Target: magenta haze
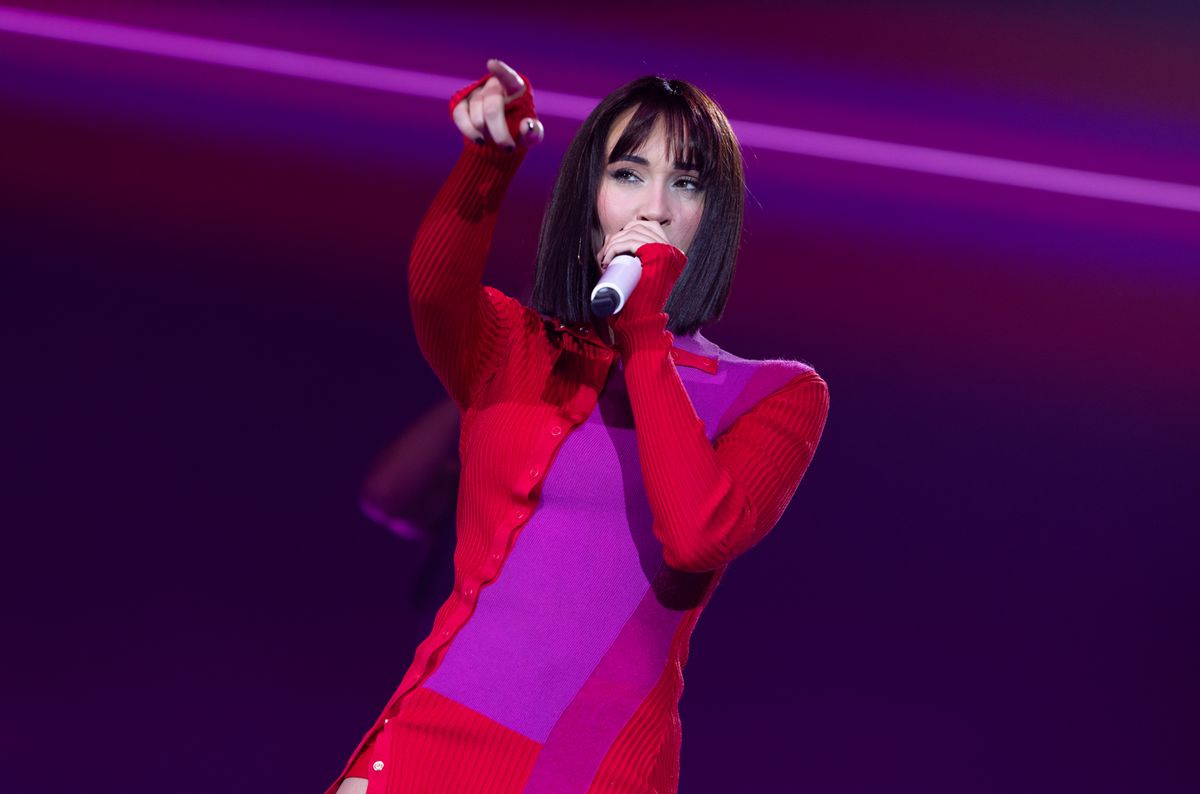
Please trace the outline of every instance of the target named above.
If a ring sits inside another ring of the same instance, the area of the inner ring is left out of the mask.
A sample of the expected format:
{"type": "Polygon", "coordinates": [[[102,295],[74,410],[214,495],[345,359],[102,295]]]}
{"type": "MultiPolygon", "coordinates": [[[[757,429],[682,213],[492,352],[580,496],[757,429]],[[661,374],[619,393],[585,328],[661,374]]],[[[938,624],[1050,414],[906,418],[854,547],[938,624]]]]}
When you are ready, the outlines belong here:
{"type": "Polygon", "coordinates": [[[462,144],[428,75],[473,77],[495,56],[532,76],[545,116],[547,140],[525,159],[501,214],[486,281],[527,297],[541,212],[578,114],[562,97],[598,97],[629,79],[656,71],[695,81],[742,124],[750,195],[737,275],[725,318],[703,333],[740,357],[801,357],[828,378],[832,407],[819,452],[794,503],[767,540],[732,564],[694,636],[683,709],[682,791],[1173,794],[1200,790],[1193,724],[1200,707],[1198,514],[1200,229],[1195,212],[1013,186],[1015,165],[984,181],[861,163],[869,140],[953,153],[1200,186],[1197,12],[1139,3],[946,2],[785,4],[644,3],[627,13],[602,4],[261,3],[27,1],[28,8],[331,58],[418,74],[400,93],[0,32],[0,254],[4,272],[4,500],[7,681],[5,790],[306,791],[328,784],[397,683],[425,629],[409,595],[423,552],[357,513],[358,492],[372,457],[443,394],[412,340],[402,271],[414,230],[462,144]],[[832,160],[764,147],[748,123],[827,134],[852,147],[832,160]]]}
{"type": "MultiPolygon", "coordinates": [[[[1200,212],[1200,186],[1083,170],[938,149],[733,119],[733,126],[742,146],[968,179],[1060,193],[1200,212]]],[[[424,98],[441,100],[471,78],[448,76],[327,57],[319,54],[299,52],[70,16],[0,8],[0,32],[16,33],[72,43],[124,50],[146,55],[181,59],[424,98]]],[[[539,114],[582,121],[599,100],[550,90],[538,91],[539,114]]]]}

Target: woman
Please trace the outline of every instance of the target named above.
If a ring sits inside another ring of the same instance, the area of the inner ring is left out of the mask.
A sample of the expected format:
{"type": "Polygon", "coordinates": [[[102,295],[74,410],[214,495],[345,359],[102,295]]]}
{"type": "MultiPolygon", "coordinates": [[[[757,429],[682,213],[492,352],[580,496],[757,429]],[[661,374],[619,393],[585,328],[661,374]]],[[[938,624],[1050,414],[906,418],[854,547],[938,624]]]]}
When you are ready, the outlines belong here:
{"type": "Polygon", "coordinates": [[[451,98],[452,118],[466,138],[461,156],[418,229],[409,266],[411,308],[419,346],[461,411],[455,586],[403,680],[328,792],[398,792],[676,792],[681,733],[677,706],[692,628],[728,563],[772,529],[803,476],[823,429],[828,403],[826,384],[809,365],[793,360],[753,361],[732,356],[702,336],[698,328],[720,316],[731,284],[741,225],[744,188],[740,152],[726,118],[709,98],[687,83],[648,76],[625,85],[599,103],[570,144],[543,222],[533,292],[528,306],[480,282],[502,195],[529,147],[543,138],[529,81],[496,59],[488,75],[451,98]],[[642,260],[642,278],[619,313],[603,321],[590,317],[588,297],[601,272],[621,252],[642,260]]]}

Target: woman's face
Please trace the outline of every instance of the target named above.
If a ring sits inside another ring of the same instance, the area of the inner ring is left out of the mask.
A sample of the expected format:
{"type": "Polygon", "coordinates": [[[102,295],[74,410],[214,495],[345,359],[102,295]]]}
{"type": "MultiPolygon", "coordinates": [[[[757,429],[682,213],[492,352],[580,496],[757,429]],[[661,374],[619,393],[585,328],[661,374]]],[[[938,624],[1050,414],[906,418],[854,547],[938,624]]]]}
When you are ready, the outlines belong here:
{"type": "MultiPolygon", "coordinates": [[[[686,254],[697,232],[702,214],[704,201],[703,187],[699,181],[699,172],[692,164],[667,162],[664,123],[660,117],[640,150],[631,152],[615,162],[608,163],[602,175],[597,198],[597,211],[602,230],[599,239],[593,241],[594,253],[598,254],[604,244],[604,236],[611,236],[636,219],[657,221],[670,242],[686,254]]],[[[636,110],[636,105],[618,116],[610,129],[606,143],[606,163],[625,127],[636,110]]]]}

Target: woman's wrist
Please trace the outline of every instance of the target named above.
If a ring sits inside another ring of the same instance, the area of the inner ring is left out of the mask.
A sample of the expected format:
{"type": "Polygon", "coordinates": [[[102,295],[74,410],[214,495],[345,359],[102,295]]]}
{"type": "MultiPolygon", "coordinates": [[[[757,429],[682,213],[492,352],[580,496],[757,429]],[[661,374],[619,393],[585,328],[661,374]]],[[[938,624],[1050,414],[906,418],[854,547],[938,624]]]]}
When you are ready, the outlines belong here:
{"type": "Polygon", "coordinates": [[[631,358],[642,353],[658,351],[665,354],[673,346],[674,336],[665,329],[670,317],[664,312],[657,312],[651,314],[625,319],[620,323],[613,326],[617,344],[627,362],[631,358]]]}
{"type": "Polygon", "coordinates": [[[498,213],[508,187],[515,175],[524,156],[524,150],[511,153],[503,151],[491,144],[482,147],[469,142],[464,144],[448,182],[454,186],[449,210],[470,223],[477,223],[486,215],[498,213]]]}
{"type": "Polygon", "coordinates": [[[515,168],[524,158],[528,151],[526,147],[517,147],[513,150],[509,151],[490,141],[479,144],[463,138],[463,154],[478,162],[494,166],[501,169],[508,168],[515,168]]]}

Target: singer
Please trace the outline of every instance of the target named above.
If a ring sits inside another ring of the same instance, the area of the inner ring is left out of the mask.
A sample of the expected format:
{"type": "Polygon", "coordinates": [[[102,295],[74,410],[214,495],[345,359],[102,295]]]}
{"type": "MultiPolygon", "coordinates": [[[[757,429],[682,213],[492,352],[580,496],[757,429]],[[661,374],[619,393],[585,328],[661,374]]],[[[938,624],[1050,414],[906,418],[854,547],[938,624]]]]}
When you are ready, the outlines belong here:
{"type": "Polygon", "coordinates": [[[643,76],[602,99],[570,143],[542,221],[532,295],[526,303],[480,283],[505,190],[530,148],[544,137],[529,79],[493,59],[485,76],[450,99],[451,118],[464,137],[462,152],[417,230],[408,267],[411,310],[419,348],[459,409],[461,476],[458,494],[454,585],[396,689],[326,794],[478,794],[678,791],[681,734],[678,708],[691,631],[730,562],[760,541],[776,524],[803,477],[823,431],[828,405],[826,382],[804,361],[740,359],[704,337],[699,330],[721,316],[730,290],[742,224],[744,185],[740,149],[725,115],[707,95],[685,81],[643,76]],[[615,255],[632,254],[642,262],[640,279],[619,311],[601,320],[590,313],[589,295],[615,255]]]}

